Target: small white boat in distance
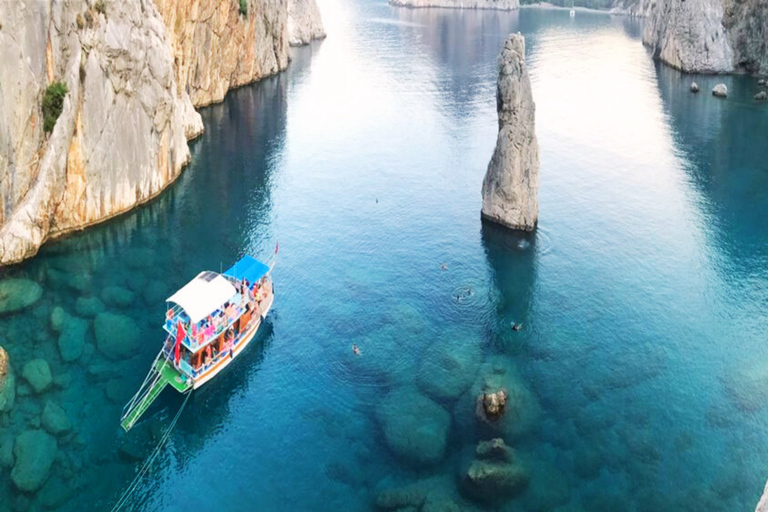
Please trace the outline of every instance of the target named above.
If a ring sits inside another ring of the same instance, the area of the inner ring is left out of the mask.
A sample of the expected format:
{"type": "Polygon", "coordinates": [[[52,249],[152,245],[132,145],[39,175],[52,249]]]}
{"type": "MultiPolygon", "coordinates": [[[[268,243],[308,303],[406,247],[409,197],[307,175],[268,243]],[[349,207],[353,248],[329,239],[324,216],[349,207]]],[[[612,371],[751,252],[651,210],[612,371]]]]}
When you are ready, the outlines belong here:
{"type": "Polygon", "coordinates": [[[571,9],[569,15],[570,13],[570,17],[575,17],[575,10],[573,9],[571,9]]]}

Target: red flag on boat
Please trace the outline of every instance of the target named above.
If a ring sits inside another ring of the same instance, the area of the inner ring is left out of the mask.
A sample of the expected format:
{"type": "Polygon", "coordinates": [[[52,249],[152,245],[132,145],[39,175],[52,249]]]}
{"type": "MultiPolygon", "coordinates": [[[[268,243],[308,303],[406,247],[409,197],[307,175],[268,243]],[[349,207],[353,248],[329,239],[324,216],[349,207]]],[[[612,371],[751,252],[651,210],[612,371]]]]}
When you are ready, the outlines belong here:
{"type": "Polygon", "coordinates": [[[186,334],[180,321],[177,324],[177,330],[175,347],[174,358],[175,364],[178,365],[180,360],[180,349],[181,343],[186,334]]]}

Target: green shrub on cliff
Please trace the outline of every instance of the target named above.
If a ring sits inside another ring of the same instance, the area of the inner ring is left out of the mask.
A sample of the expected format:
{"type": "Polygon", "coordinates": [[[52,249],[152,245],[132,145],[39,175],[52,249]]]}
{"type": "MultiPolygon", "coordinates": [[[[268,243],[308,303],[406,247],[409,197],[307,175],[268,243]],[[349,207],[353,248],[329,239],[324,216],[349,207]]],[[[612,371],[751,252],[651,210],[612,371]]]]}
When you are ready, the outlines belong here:
{"type": "Polygon", "coordinates": [[[239,0],[239,10],[241,15],[243,16],[247,16],[248,7],[247,0],[239,0]]]}
{"type": "Polygon", "coordinates": [[[44,120],[44,132],[51,132],[55,124],[63,109],[63,100],[68,91],[66,84],[62,82],[54,82],[47,87],[43,97],[42,108],[44,120]]]}

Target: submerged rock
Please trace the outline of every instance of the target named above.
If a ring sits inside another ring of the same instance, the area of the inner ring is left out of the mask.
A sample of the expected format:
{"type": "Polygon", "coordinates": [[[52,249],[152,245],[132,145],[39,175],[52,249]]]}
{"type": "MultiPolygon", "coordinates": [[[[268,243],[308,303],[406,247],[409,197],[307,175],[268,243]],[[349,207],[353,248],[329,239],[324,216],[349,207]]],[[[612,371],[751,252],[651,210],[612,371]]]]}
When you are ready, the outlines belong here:
{"type": "Polygon", "coordinates": [[[64,324],[66,317],[66,313],[64,309],[60,306],[56,306],[51,310],[50,321],[50,325],[52,330],[57,333],[60,332],[64,324]]]}
{"type": "Polygon", "coordinates": [[[475,453],[482,455],[465,463],[460,474],[460,481],[461,489],[467,496],[475,501],[485,505],[498,505],[499,503],[520,495],[528,486],[530,478],[527,470],[514,460],[513,452],[505,446],[502,440],[498,439],[493,441],[491,445],[478,446],[475,453]]]}
{"type": "Polygon", "coordinates": [[[68,317],[65,322],[58,340],[58,346],[63,362],[71,362],[80,358],[83,352],[83,348],[85,344],[85,337],[88,326],[88,321],[74,317],[68,317]]]}
{"type": "Polygon", "coordinates": [[[477,396],[477,414],[479,418],[490,423],[494,423],[499,420],[503,415],[506,407],[507,397],[507,392],[503,389],[493,392],[486,392],[477,396]]]}
{"type": "Polygon", "coordinates": [[[532,95],[530,81],[525,63],[525,42],[523,36],[518,33],[509,36],[501,53],[497,89],[497,109],[499,121],[499,131],[495,150],[483,181],[482,194],[483,199],[482,214],[483,218],[510,228],[530,231],[535,228],[538,221],[539,149],[535,131],[535,106],[532,95]]]}
{"type": "Polygon", "coordinates": [[[44,429],[51,434],[56,435],[62,434],[70,430],[71,426],[65,410],[60,406],[50,400],[47,401],[42,413],[41,419],[41,423],[44,429]]]}
{"type": "Polygon", "coordinates": [[[35,282],[27,279],[5,279],[0,282],[0,315],[15,312],[29,307],[34,304],[41,298],[43,291],[42,287],[35,282]]]}
{"type": "Polygon", "coordinates": [[[97,315],[94,325],[95,335],[97,347],[105,356],[111,359],[123,359],[134,355],[138,347],[138,342],[140,331],[138,326],[134,320],[129,317],[107,312],[97,315]]]}
{"type": "Polygon", "coordinates": [[[540,412],[540,406],[535,396],[526,386],[510,361],[502,357],[493,357],[480,367],[477,379],[468,392],[463,395],[454,407],[454,417],[458,425],[458,431],[466,434],[471,433],[476,429],[481,436],[502,437],[508,441],[529,431],[535,424],[540,412]],[[491,421],[482,405],[478,403],[478,397],[498,392],[504,390],[506,397],[503,408],[503,414],[491,421]]]}
{"type": "Polygon", "coordinates": [[[95,297],[79,297],[75,304],[75,311],[78,316],[86,318],[93,318],[106,309],[105,306],[99,298],[95,297]]]}
{"type": "Polygon", "coordinates": [[[57,453],[57,444],[55,438],[40,430],[28,430],[17,436],[14,448],[15,464],[11,472],[11,478],[15,486],[20,490],[26,492],[35,492],[45,483],[57,453]]]}
{"type": "Polygon", "coordinates": [[[725,98],[728,94],[727,86],[725,84],[721,83],[722,84],[718,84],[713,88],[712,92],[713,96],[725,98]]]}
{"type": "Polygon", "coordinates": [[[477,446],[475,452],[477,458],[484,460],[493,460],[505,462],[513,462],[514,458],[514,451],[508,446],[507,446],[502,438],[495,438],[489,441],[481,441],[477,446]]]}
{"type": "Polygon", "coordinates": [[[386,490],[379,493],[376,499],[376,505],[379,509],[386,510],[400,510],[412,507],[417,510],[423,505],[426,499],[426,492],[421,488],[415,485],[406,487],[386,490]]]}
{"type": "Polygon", "coordinates": [[[424,354],[418,373],[418,383],[421,390],[431,397],[437,400],[455,400],[470,386],[475,379],[481,356],[480,346],[472,339],[465,340],[443,339],[433,342],[424,354]]]}
{"type": "Polygon", "coordinates": [[[15,400],[16,393],[15,378],[13,370],[7,353],[3,347],[0,347],[0,413],[10,411],[13,407],[15,400]]]}
{"type": "MultiPolygon", "coordinates": [[[[741,368],[729,375],[724,380],[724,384],[729,396],[738,407],[744,411],[749,412],[754,412],[764,407],[768,402],[768,365],[764,363],[759,363],[745,368],[741,368]]],[[[731,415],[725,412],[726,419],[731,415]]],[[[730,421],[726,421],[726,425],[730,425],[730,421]]]]}
{"type": "Polygon", "coordinates": [[[8,435],[0,440],[0,468],[4,468],[9,469],[13,467],[14,463],[13,446],[14,448],[14,439],[8,435]]]}
{"type": "Polygon", "coordinates": [[[22,376],[28,383],[35,393],[40,393],[48,389],[52,383],[52,375],[48,363],[43,359],[35,359],[26,363],[22,371],[22,376]]]}
{"type": "Polygon", "coordinates": [[[52,476],[39,492],[37,499],[45,508],[53,510],[59,509],[63,505],[73,496],[74,489],[68,485],[59,476],[52,476]]]}
{"type": "Polygon", "coordinates": [[[700,89],[699,88],[698,84],[696,82],[692,82],[690,86],[690,91],[694,93],[698,93],[700,89]]]}
{"type": "Polygon", "coordinates": [[[444,409],[414,389],[402,388],[390,392],[377,407],[376,416],[382,429],[387,446],[400,458],[416,466],[427,466],[439,462],[444,456],[450,424],[450,416],[444,409]]]}
{"type": "Polygon", "coordinates": [[[120,308],[125,308],[130,306],[135,301],[135,294],[131,291],[125,288],[118,286],[108,286],[103,289],[101,295],[102,301],[109,306],[120,308]]]}

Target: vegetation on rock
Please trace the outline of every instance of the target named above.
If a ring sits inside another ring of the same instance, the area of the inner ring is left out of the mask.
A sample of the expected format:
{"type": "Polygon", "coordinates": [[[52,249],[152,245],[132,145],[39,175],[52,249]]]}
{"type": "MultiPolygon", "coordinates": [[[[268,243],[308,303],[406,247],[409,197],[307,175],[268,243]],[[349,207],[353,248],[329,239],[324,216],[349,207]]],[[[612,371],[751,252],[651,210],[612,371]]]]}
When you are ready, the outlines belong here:
{"type": "Polygon", "coordinates": [[[66,84],[62,82],[54,82],[47,87],[44,94],[42,106],[44,121],[44,132],[50,132],[54,129],[55,124],[63,109],[63,100],[68,91],[66,84]]]}
{"type": "Polygon", "coordinates": [[[239,0],[239,10],[241,15],[243,16],[247,16],[248,8],[247,0],[239,0]]]}

